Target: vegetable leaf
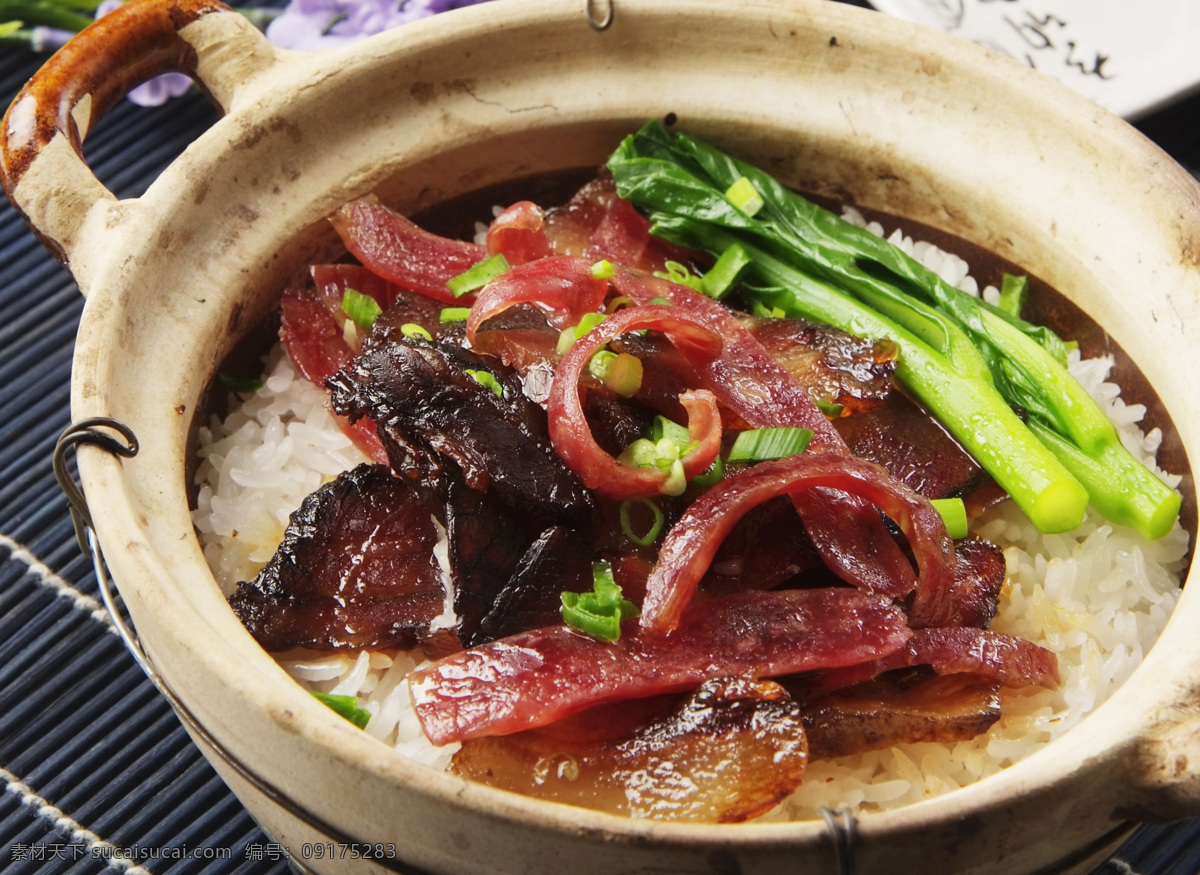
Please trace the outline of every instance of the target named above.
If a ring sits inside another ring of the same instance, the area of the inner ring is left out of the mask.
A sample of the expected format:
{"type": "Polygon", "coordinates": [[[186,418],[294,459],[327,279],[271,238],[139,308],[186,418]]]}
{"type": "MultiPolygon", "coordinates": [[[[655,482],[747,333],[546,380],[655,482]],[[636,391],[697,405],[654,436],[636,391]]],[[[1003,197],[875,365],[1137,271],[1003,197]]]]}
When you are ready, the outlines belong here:
{"type": "Polygon", "coordinates": [[[1088,500],[1112,519],[1126,522],[1150,539],[1166,533],[1178,512],[1179,496],[1124,450],[1108,417],[1065,369],[1067,345],[1053,333],[959,291],[890,244],[792,192],[768,174],[692,137],[672,132],[653,121],[621,144],[608,161],[620,194],[649,213],[654,232],[675,243],[718,255],[739,244],[751,260],[740,276],[754,312],[804,316],[871,339],[892,338],[899,350],[897,376],[942,422],[1010,494],[1043,532],[1066,531],[1080,524],[1088,500]],[[746,179],[765,202],[753,217],[736,208],[725,194],[740,179],[746,179]],[[1014,407],[1029,415],[1030,428],[1015,414],[1014,407]]]}

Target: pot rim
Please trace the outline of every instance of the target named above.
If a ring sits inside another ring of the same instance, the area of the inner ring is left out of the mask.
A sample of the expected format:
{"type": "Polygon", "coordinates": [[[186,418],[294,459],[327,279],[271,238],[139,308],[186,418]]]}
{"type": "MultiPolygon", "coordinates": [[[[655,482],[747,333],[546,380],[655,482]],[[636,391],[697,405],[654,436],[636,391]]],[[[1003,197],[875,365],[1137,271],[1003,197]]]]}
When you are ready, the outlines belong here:
{"type": "MultiPolygon", "coordinates": [[[[160,581],[153,589],[135,582],[133,600],[188,624],[193,655],[206,673],[252,692],[268,713],[296,715],[289,728],[348,766],[379,769],[384,775],[449,804],[459,802],[550,831],[601,833],[610,840],[691,845],[777,845],[818,838],[828,830],[824,822],[758,823],[718,826],[638,821],[527,799],[437,772],[376,744],[306,697],[269,655],[259,649],[252,677],[240,677],[253,639],[231,617],[208,614],[171,577],[181,570],[162,557],[139,512],[126,501],[131,495],[122,464],[94,450],[80,452],[79,469],[86,493],[106,509],[94,522],[100,542],[109,546],[106,556],[124,596],[123,581],[160,581]],[[240,633],[235,651],[204,649],[203,640],[227,641],[240,633]]],[[[1165,649],[1197,655],[1199,646],[1186,641],[1182,619],[1198,611],[1187,587],[1158,644],[1111,698],[1062,739],[1001,772],[955,792],[904,808],[860,815],[859,832],[877,836],[919,828],[930,822],[994,808],[1063,781],[1079,770],[1115,764],[1147,737],[1164,701],[1177,696],[1189,677],[1166,664],[1165,649]]],[[[195,149],[185,170],[193,173],[215,143],[233,141],[256,103],[259,111],[285,107],[291,112],[308,97],[279,84],[303,66],[305,83],[335,81],[343,69],[366,58],[380,59],[485,37],[499,25],[518,29],[534,17],[566,23],[570,17],[552,0],[519,4],[497,0],[494,10],[422,21],[349,49],[303,58],[282,52],[229,102],[230,113],[202,138],[204,149],[195,149]]],[[[945,65],[988,71],[977,75],[1005,83],[1025,98],[1085,120],[1097,139],[1118,144],[1137,160],[1167,168],[1171,163],[1130,128],[1070,92],[983,49],[889,19],[886,28],[945,65]]],[[[75,361],[71,404],[74,418],[111,414],[103,386],[129,326],[125,291],[115,285],[122,269],[111,260],[96,260],[75,361]]],[[[866,11],[801,1],[786,11],[764,0],[742,6],[785,21],[818,17],[863,43],[871,32],[866,11]]],[[[114,208],[123,214],[169,212],[173,186],[196,191],[173,165],[136,204],[122,203],[114,208]]],[[[636,9],[616,9],[617,16],[668,18],[679,15],[679,4],[668,0],[646,0],[636,9]]],[[[1196,183],[1170,170],[1166,185],[1179,209],[1200,202],[1196,183]]],[[[693,0],[694,13],[720,18],[726,5],[713,0],[693,0]]],[[[138,437],[177,440],[181,430],[176,422],[138,437]]],[[[381,179],[364,178],[354,183],[365,192],[381,179]]],[[[188,575],[207,574],[207,567],[188,569],[188,575]]],[[[1196,288],[1196,266],[1186,265],[1196,288]]],[[[91,242],[107,238],[97,231],[91,242]]]]}

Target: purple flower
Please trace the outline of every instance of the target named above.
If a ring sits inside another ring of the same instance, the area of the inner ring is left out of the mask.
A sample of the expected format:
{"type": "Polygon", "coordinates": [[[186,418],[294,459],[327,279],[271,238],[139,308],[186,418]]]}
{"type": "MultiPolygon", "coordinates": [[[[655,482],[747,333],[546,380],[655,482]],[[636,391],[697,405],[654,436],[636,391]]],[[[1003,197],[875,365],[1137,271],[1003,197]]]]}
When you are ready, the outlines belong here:
{"type": "MultiPolygon", "coordinates": [[[[454,9],[475,5],[486,0],[291,0],[290,4],[265,27],[268,39],[280,48],[303,50],[334,48],[352,43],[404,23],[454,9]]],[[[193,83],[187,75],[168,72],[132,89],[127,97],[141,106],[155,106],[186,93],[193,83]]],[[[34,28],[32,45],[37,51],[60,48],[73,33],[48,28],[34,28]]],[[[99,18],[123,4],[124,0],[103,0],[96,10],[95,17],[99,18]]]]}
{"type": "Polygon", "coordinates": [[[36,52],[48,52],[55,51],[65,45],[68,40],[76,34],[72,31],[44,26],[36,26],[31,29],[30,48],[36,52]]]}
{"type": "Polygon", "coordinates": [[[292,0],[283,12],[267,26],[266,34],[272,43],[286,49],[311,50],[343,46],[411,21],[453,9],[473,5],[486,0],[292,0]]]}

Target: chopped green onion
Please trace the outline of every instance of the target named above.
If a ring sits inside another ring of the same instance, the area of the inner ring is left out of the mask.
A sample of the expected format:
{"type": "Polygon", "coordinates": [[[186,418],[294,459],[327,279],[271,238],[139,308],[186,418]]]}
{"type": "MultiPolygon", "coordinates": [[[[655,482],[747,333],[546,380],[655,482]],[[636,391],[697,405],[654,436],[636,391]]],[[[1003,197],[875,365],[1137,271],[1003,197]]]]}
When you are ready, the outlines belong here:
{"type": "Polygon", "coordinates": [[[611,390],[622,397],[631,397],[637,393],[641,385],[643,374],[642,360],[628,353],[614,353],[608,350],[601,350],[593,355],[588,365],[589,373],[611,390]]]}
{"type": "Polygon", "coordinates": [[[615,642],[620,636],[620,625],[623,620],[637,617],[640,612],[635,604],[622,596],[622,590],[613,577],[611,565],[605,561],[593,563],[593,591],[589,593],[561,592],[563,623],[603,642],[615,642]]]}
{"type": "Polygon", "coordinates": [[[503,398],[503,388],[492,373],[485,370],[470,369],[466,369],[466,373],[477,383],[485,388],[490,389],[497,398],[503,398]]]}
{"type": "Polygon", "coordinates": [[[783,458],[805,452],[812,435],[812,430],[796,427],[779,427],[749,430],[741,432],[736,438],[728,456],[728,461],[763,461],[783,458]]]}
{"type": "MultiPolygon", "coordinates": [[[[685,491],[688,483],[681,460],[697,446],[690,438],[687,428],[658,414],[653,422],[646,437],[633,441],[618,458],[619,462],[633,467],[655,468],[668,474],[667,480],[659,489],[660,493],[668,495],[679,495],[685,491]]],[[[719,456],[707,470],[692,480],[707,486],[701,479],[707,476],[715,483],[723,475],[723,464],[713,478],[713,469],[720,461],[719,456]]]]}
{"type": "Polygon", "coordinates": [[[672,306],[674,305],[674,302],[667,298],[663,297],[656,297],[652,299],[647,303],[654,304],[672,306]]]}
{"type": "Polygon", "coordinates": [[[687,479],[682,460],[677,459],[671,462],[667,479],[660,485],[659,492],[664,495],[673,496],[682,495],[687,487],[687,479]]]}
{"type": "Polygon", "coordinates": [[[711,269],[701,278],[700,291],[707,296],[719,300],[727,294],[744,268],[752,261],[744,247],[736,243],[727,247],[718,258],[711,269]]]}
{"type": "Polygon", "coordinates": [[[573,346],[574,342],[585,335],[606,318],[604,313],[595,312],[585,314],[576,325],[563,329],[560,334],[556,348],[556,352],[560,355],[564,354],[573,346]]]}
{"type": "Polygon", "coordinates": [[[724,462],[719,454],[713,461],[707,469],[692,478],[691,483],[703,487],[711,487],[722,480],[724,473],[724,462]]]}
{"type": "Polygon", "coordinates": [[[663,513],[655,502],[645,497],[626,498],[619,507],[619,519],[623,532],[629,540],[640,546],[649,546],[655,542],[662,530],[665,518],[663,513]],[[637,507],[644,507],[649,511],[652,517],[651,524],[644,533],[639,534],[633,529],[632,512],[637,507]]]}
{"type": "Polygon", "coordinates": [[[1005,273],[1003,276],[998,306],[1000,310],[1014,317],[1019,318],[1028,292],[1029,285],[1027,276],[1016,276],[1005,273]]]}
{"type": "Polygon", "coordinates": [[[411,339],[421,339],[430,341],[433,339],[429,331],[419,324],[410,322],[402,324],[401,328],[401,332],[404,337],[411,339]]]}
{"type": "Polygon", "coordinates": [[[958,539],[966,537],[968,533],[968,523],[964,501],[960,498],[931,499],[931,504],[941,515],[945,523],[948,535],[953,539],[958,539]]]}
{"type": "Polygon", "coordinates": [[[383,310],[375,299],[348,287],[344,290],[341,306],[342,311],[349,317],[357,327],[365,330],[370,328],[383,310]]]}
{"type": "Polygon", "coordinates": [[[675,261],[666,261],[665,265],[666,271],[655,271],[653,275],[657,278],[664,279],[677,284],[686,286],[700,292],[701,278],[693,274],[683,265],[675,261]]]}
{"type": "Polygon", "coordinates": [[[446,307],[441,309],[439,316],[439,321],[444,323],[449,322],[466,321],[470,313],[470,308],[466,307],[446,307]]]}
{"type": "Polygon", "coordinates": [[[619,462],[634,467],[644,468],[655,467],[659,456],[657,445],[654,441],[643,438],[633,441],[618,458],[619,462]]]}
{"type": "Polygon", "coordinates": [[[218,372],[217,377],[218,381],[226,390],[239,393],[254,393],[263,387],[264,383],[260,378],[253,377],[247,378],[240,378],[218,372]]]}
{"type": "Polygon", "coordinates": [[[321,702],[360,729],[365,728],[371,717],[370,712],[358,706],[357,697],[352,695],[335,695],[317,692],[312,695],[321,702]]]}
{"type": "Polygon", "coordinates": [[[815,403],[819,410],[831,418],[839,418],[844,410],[844,405],[834,402],[816,398],[815,403]]]}
{"type": "Polygon", "coordinates": [[[591,274],[595,279],[602,280],[607,280],[613,278],[616,274],[616,267],[612,262],[606,259],[603,259],[594,263],[591,268],[591,274]]]}
{"type": "Polygon", "coordinates": [[[746,176],[741,176],[731,184],[725,192],[726,199],[736,208],[746,215],[752,217],[764,206],[763,198],[752,182],[746,176]]]}
{"type": "Polygon", "coordinates": [[[456,298],[481,288],[508,270],[509,265],[503,254],[497,253],[479,262],[467,270],[447,281],[447,287],[456,298]]]}
{"type": "Polygon", "coordinates": [[[679,447],[686,447],[690,440],[688,429],[684,426],[658,413],[654,419],[646,436],[655,443],[666,438],[679,447]]]}

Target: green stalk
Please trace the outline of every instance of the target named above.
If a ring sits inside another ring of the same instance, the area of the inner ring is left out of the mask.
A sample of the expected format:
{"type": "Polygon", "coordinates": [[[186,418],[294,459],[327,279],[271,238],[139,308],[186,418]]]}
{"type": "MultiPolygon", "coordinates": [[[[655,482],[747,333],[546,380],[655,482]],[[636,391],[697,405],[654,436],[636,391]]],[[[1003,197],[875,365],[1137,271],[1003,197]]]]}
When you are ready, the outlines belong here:
{"type": "Polygon", "coordinates": [[[38,25],[63,29],[77,32],[92,23],[92,18],[49,0],[0,0],[0,21],[21,21],[26,28],[38,25]]]}
{"type": "Polygon", "coordinates": [[[767,174],[707,144],[652,123],[624,141],[608,162],[622,196],[649,210],[656,229],[676,242],[719,253],[734,242],[744,246],[754,259],[746,276],[774,291],[757,290],[773,306],[868,337],[903,338],[898,376],[975,456],[1044,531],[1059,531],[1074,514],[1065,510],[1085,487],[1096,509],[1154,539],[1168,532],[1177,513],[1178,496],[1124,449],[1108,417],[1065,368],[1067,345],[1051,332],[961,292],[887,242],[791,192],[767,174]],[[748,180],[762,197],[763,205],[751,217],[732,204],[724,193],[748,180]],[[1010,409],[1024,409],[1040,435],[1057,434],[1058,440],[1038,441],[1010,409]],[[822,303],[832,290],[842,296],[837,320],[822,303]],[[1044,492],[1056,512],[1033,511],[1044,492]]]}
{"type": "MultiPolygon", "coordinates": [[[[888,338],[898,346],[897,377],[1012,497],[1042,532],[1070,531],[1083,521],[1089,493],[1025,426],[994,387],[984,364],[957,327],[932,311],[928,313],[930,324],[939,324],[955,357],[947,357],[914,333],[830,285],[806,275],[750,243],[739,240],[751,257],[751,282],[767,305],[780,308],[786,315],[833,325],[871,340],[888,338]]],[[[655,225],[655,231],[680,244],[718,252],[738,237],[716,226],[692,222],[684,231],[677,220],[665,221],[655,225]]]]}

